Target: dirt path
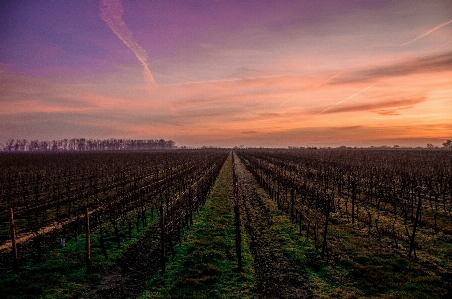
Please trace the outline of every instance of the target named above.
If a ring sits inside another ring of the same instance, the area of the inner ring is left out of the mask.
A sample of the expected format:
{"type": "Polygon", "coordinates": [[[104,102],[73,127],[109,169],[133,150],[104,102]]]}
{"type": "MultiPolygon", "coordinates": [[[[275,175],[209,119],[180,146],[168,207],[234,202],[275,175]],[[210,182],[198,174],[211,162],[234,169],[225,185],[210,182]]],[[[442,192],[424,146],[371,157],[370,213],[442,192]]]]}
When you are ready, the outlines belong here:
{"type": "MultiPolygon", "coordinates": [[[[49,233],[55,230],[61,230],[65,226],[76,221],[77,218],[84,219],[84,214],[81,214],[60,222],[55,222],[50,225],[43,227],[38,229],[38,235],[44,235],[49,233]]],[[[17,245],[28,242],[33,238],[36,237],[36,233],[32,232],[28,232],[16,236],[16,243],[17,245]]],[[[9,240],[4,243],[0,245],[0,252],[4,252],[8,253],[12,251],[12,242],[13,241],[9,240]]]]}
{"type": "Polygon", "coordinates": [[[235,171],[240,188],[243,195],[240,200],[242,221],[250,240],[250,249],[253,256],[255,265],[256,292],[260,298],[314,298],[309,290],[307,284],[306,279],[303,275],[303,270],[301,265],[284,254],[278,241],[276,228],[272,227],[273,221],[269,210],[256,191],[256,183],[238,157],[234,154],[235,171]]]}

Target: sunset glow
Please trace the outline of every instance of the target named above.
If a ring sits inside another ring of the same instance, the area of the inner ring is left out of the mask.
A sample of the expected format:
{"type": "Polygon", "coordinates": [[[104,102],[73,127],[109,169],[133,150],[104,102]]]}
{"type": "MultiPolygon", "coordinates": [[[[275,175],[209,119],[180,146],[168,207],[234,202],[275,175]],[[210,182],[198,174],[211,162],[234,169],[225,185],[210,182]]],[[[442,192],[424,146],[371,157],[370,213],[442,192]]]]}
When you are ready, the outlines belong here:
{"type": "Polygon", "coordinates": [[[31,1],[4,1],[0,6],[0,143],[9,138],[43,139],[49,140],[75,137],[96,138],[173,139],[178,146],[255,146],[276,147],[299,146],[363,146],[378,145],[425,146],[429,143],[439,146],[452,135],[452,1],[155,1],[145,0],[57,1],[37,0],[31,1]]]}

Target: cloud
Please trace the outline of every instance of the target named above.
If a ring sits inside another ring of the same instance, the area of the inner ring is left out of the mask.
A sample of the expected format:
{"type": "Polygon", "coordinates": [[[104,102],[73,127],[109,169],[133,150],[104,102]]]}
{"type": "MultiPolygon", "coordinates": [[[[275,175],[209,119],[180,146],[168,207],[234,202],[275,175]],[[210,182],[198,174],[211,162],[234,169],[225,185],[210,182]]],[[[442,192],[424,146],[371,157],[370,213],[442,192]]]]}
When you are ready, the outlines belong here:
{"type": "Polygon", "coordinates": [[[437,72],[450,71],[452,70],[452,51],[446,53],[419,58],[405,61],[391,65],[378,67],[350,72],[350,73],[342,75],[330,80],[329,84],[345,84],[363,82],[371,82],[379,79],[391,77],[404,76],[413,74],[437,72]]]}
{"type": "Polygon", "coordinates": [[[378,114],[386,116],[396,116],[401,114],[397,112],[400,110],[410,109],[414,107],[415,106],[408,106],[406,107],[400,107],[393,109],[385,109],[374,111],[375,112],[378,114]]]}
{"type": "Polygon", "coordinates": [[[84,100],[80,98],[80,94],[76,91],[66,90],[67,86],[53,82],[49,82],[43,79],[10,74],[5,71],[0,71],[0,102],[2,105],[1,115],[12,113],[31,111],[37,112],[40,111],[76,111],[94,108],[95,104],[89,101],[84,100]]]}
{"type": "Polygon", "coordinates": [[[346,131],[350,130],[354,130],[363,128],[365,126],[358,125],[354,125],[356,126],[344,126],[340,127],[330,128],[332,130],[340,130],[338,131],[346,130],[346,131]]]}
{"type": "Polygon", "coordinates": [[[123,11],[123,7],[120,0],[102,0],[100,6],[100,17],[110,28],[117,36],[135,55],[144,68],[144,73],[145,77],[151,85],[157,85],[151,73],[147,64],[147,55],[145,50],[139,46],[137,42],[134,39],[131,32],[122,18],[123,11]]]}
{"type": "Polygon", "coordinates": [[[389,99],[382,101],[369,103],[365,103],[351,106],[347,106],[335,107],[323,112],[327,114],[347,112],[372,111],[384,115],[396,115],[390,113],[395,113],[399,109],[407,109],[426,100],[425,96],[422,97],[393,99],[389,99]],[[386,110],[385,109],[394,107],[398,109],[386,110]]]}
{"type": "Polygon", "coordinates": [[[4,128],[8,135],[0,131],[0,138],[11,138],[11,136],[16,138],[35,139],[51,139],[72,138],[81,136],[87,138],[108,138],[116,136],[127,136],[134,132],[129,130],[126,126],[112,125],[111,121],[105,121],[101,116],[83,112],[72,113],[64,112],[27,112],[23,113],[18,113],[7,115],[3,115],[0,120],[0,127],[4,128]]]}

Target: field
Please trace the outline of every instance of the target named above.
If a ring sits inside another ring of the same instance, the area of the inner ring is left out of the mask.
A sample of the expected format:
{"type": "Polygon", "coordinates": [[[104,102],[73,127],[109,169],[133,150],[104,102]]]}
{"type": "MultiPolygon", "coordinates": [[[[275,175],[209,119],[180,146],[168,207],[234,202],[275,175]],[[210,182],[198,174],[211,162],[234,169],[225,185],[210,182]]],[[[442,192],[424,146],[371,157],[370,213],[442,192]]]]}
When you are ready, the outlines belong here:
{"type": "Polygon", "coordinates": [[[452,155],[448,149],[243,149],[236,150],[205,149],[156,151],[65,153],[0,153],[0,263],[1,271],[0,288],[5,298],[447,298],[451,296],[452,268],[452,155]]]}

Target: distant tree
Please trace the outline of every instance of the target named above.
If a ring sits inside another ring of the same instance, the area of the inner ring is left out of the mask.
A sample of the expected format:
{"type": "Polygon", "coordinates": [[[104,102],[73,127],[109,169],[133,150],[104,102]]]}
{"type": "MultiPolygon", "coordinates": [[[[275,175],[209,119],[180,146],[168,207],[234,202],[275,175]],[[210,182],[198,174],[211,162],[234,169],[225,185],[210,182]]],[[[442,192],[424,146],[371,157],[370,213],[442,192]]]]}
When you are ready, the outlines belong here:
{"type": "Polygon", "coordinates": [[[67,150],[68,148],[68,141],[69,143],[68,139],[62,139],[64,140],[60,140],[59,145],[62,150],[67,150]]]}
{"type": "Polygon", "coordinates": [[[74,139],[70,139],[68,142],[68,150],[71,151],[75,151],[76,149],[78,140],[73,138],[74,139]]]}
{"type": "Polygon", "coordinates": [[[158,146],[160,149],[164,149],[165,147],[165,143],[166,143],[164,139],[160,139],[158,142],[158,146]]]}
{"type": "Polygon", "coordinates": [[[175,144],[175,142],[171,140],[167,140],[169,141],[166,141],[166,148],[170,149],[173,148],[174,148],[175,144]]]}
{"type": "Polygon", "coordinates": [[[428,143],[427,146],[427,148],[434,148],[434,145],[430,143],[428,143]]]}
{"type": "Polygon", "coordinates": [[[39,148],[40,144],[39,140],[32,140],[28,145],[28,150],[31,151],[37,151],[39,148]]]}
{"type": "Polygon", "coordinates": [[[76,147],[78,151],[84,151],[86,147],[86,140],[85,138],[81,138],[77,140],[77,142],[76,147]]]}
{"type": "Polygon", "coordinates": [[[58,149],[58,141],[54,140],[53,139],[50,146],[50,150],[53,151],[57,151],[58,149]]]}
{"type": "Polygon", "coordinates": [[[8,139],[6,142],[6,144],[4,148],[5,150],[11,152],[14,147],[14,139],[8,139]]]}
{"type": "Polygon", "coordinates": [[[8,139],[4,145],[0,143],[0,150],[12,152],[13,151],[17,152],[22,151],[86,151],[119,150],[132,150],[155,149],[170,149],[177,148],[174,141],[161,139],[138,140],[128,139],[117,139],[113,138],[101,140],[98,139],[75,138],[69,139],[47,141],[33,140],[29,142],[25,139],[8,139]]]}
{"type": "Polygon", "coordinates": [[[47,151],[49,147],[50,142],[43,140],[45,141],[42,141],[38,142],[38,150],[43,151],[47,151]]]}
{"type": "Polygon", "coordinates": [[[447,142],[442,143],[443,147],[446,148],[452,148],[452,141],[450,140],[445,141],[447,142]]]}
{"type": "Polygon", "coordinates": [[[14,146],[14,151],[19,151],[20,145],[20,140],[16,140],[16,142],[14,146]]]}

